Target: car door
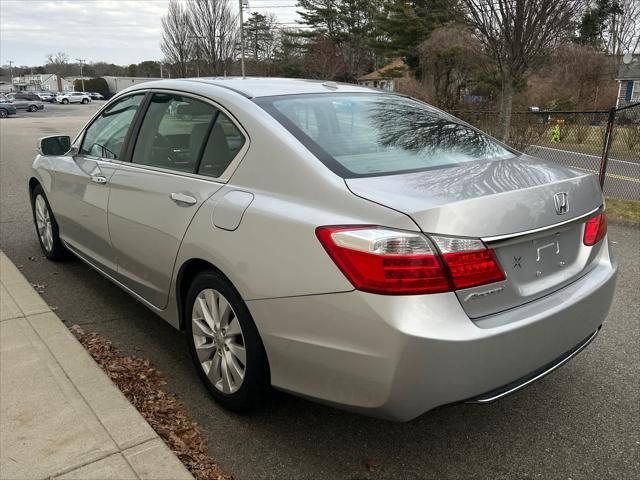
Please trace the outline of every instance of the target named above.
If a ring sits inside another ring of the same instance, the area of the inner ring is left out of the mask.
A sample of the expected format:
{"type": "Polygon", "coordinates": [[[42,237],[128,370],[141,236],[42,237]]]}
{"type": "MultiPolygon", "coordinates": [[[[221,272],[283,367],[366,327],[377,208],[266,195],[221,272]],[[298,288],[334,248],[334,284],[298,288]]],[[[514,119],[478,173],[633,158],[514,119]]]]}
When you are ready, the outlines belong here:
{"type": "Polygon", "coordinates": [[[77,154],[63,157],[57,165],[51,195],[51,200],[60,229],[60,236],[77,252],[109,274],[115,274],[116,270],[114,255],[109,236],[107,221],[107,209],[109,194],[109,181],[118,165],[115,161],[119,160],[124,153],[124,148],[131,127],[144,98],[144,93],[137,93],[123,98],[111,104],[99,114],[76,140],[77,154]]]}
{"type": "MultiPolygon", "coordinates": [[[[138,132],[130,163],[122,163],[111,179],[111,192],[108,214],[110,233],[116,257],[118,280],[159,309],[166,306],[175,261],[181,242],[192,219],[201,205],[224,185],[218,178],[244,146],[246,136],[240,132],[241,142],[235,139],[231,147],[220,140],[226,138],[219,135],[222,119],[230,120],[219,108],[207,100],[183,94],[156,92],[151,98],[138,132]]],[[[241,130],[232,122],[230,130],[241,130]]]]}

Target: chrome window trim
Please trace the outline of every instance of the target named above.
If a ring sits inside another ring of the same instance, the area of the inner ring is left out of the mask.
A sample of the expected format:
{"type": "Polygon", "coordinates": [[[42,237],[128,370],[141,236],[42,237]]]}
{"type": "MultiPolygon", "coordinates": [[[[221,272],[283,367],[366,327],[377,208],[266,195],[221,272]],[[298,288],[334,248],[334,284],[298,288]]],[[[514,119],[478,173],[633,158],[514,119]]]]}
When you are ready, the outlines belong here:
{"type": "Polygon", "coordinates": [[[482,237],[481,240],[487,244],[505,241],[515,238],[533,234],[546,232],[551,230],[581,222],[588,218],[597,214],[604,210],[602,205],[580,216],[561,222],[551,225],[530,230],[497,236],[487,237],[482,237]]]}
{"type": "Polygon", "coordinates": [[[124,94],[114,96],[86,122],[72,142],[72,146],[79,146],[77,142],[81,143],[87,128],[92,124],[99,115],[113,103],[129,96],[151,93],[158,93],[177,94],[190,97],[210,104],[226,115],[238,129],[245,138],[245,142],[243,146],[219,177],[212,177],[195,173],[191,173],[151,166],[136,164],[119,160],[107,159],[85,155],[82,155],[93,160],[101,160],[107,162],[111,162],[123,165],[134,165],[139,168],[143,168],[164,173],[169,173],[212,181],[216,183],[227,183],[245,156],[251,144],[251,138],[247,131],[232,113],[226,108],[210,98],[194,93],[175,89],[141,88],[135,90],[129,91],[124,94]]]}
{"type": "Polygon", "coordinates": [[[159,167],[138,164],[131,162],[119,160],[111,160],[109,161],[121,167],[130,167],[135,170],[143,170],[165,174],[186,177],[210,182],[220,184],[227,184],[228,179],[224,181],[220,179],[221,177],[216,178],[208,176],[187,172],[159,167]]]}

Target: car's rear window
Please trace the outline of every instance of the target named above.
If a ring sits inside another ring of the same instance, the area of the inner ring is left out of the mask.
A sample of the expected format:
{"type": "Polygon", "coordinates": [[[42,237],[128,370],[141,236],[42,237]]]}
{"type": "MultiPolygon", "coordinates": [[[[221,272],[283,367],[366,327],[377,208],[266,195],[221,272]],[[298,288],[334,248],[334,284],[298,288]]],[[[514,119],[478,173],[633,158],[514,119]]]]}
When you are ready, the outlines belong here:
{"type": "Polygon", "coordinates": [[[384,94],[329,94],[292,95],[259,98],[255,101],[282,124],[338,175],[347,178],[401,173],[449,166],[474,161],[489,161],[511,157],[517,154],[491,138],[454,117],[418,101],[398,95],[384,94]]]}

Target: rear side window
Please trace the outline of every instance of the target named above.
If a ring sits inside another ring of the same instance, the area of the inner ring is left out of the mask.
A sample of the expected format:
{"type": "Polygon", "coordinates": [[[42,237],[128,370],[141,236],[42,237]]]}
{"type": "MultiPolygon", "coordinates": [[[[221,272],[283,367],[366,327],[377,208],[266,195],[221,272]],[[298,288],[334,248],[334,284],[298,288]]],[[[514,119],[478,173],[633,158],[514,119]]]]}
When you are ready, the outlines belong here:
{"type": "Polygon", "coordinates": [[[139,132],[132,158],[133,163],[193,173],[196,167],[206,140],[218,113],[218,109],[209,104],[187,97],[171,94],[157,93],[153,95],[139,132]]]}
{"type": "Polygon", "coordinates": [[[205,148],[198,170],[198,174],[214,177],[219,177],[226,169],[242,148],[245,142],[245,137],[228,117],[224,113],[220,112],[212,129],[205,148]]]}
{"type": "Polygon", "coordinates": [[[316,94],[261,98],[255,101],[282,124],[335,173],[345,178],[402,173],[451,166],[472,161],[489,161],[512,157],[516,154],[476,129],[453,117],[423,103],[402,96],[382,94],[316,94]]]}
{"type": "Polygon", "coordinates": [[[86,130],[80,151],[81,154],[109,159],[119,159],[123,145],[131,124],[144,97],[144,94],[138,94],[129,96],[110,105],[86,130]]]}

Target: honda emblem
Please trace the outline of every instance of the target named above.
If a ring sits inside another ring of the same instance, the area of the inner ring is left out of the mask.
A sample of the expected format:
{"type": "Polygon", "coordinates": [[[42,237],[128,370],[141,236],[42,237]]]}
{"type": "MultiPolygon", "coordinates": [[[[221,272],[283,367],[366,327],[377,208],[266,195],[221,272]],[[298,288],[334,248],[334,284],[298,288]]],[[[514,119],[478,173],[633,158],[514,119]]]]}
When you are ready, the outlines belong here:
{"type": "Polygon", "coordinates": [[[569,208],[568,199],[568,194],[565,192],[559,192],[554,195],[554,201],[556,213],[559,215],[562,215],[568,212],[569,208]]]}

